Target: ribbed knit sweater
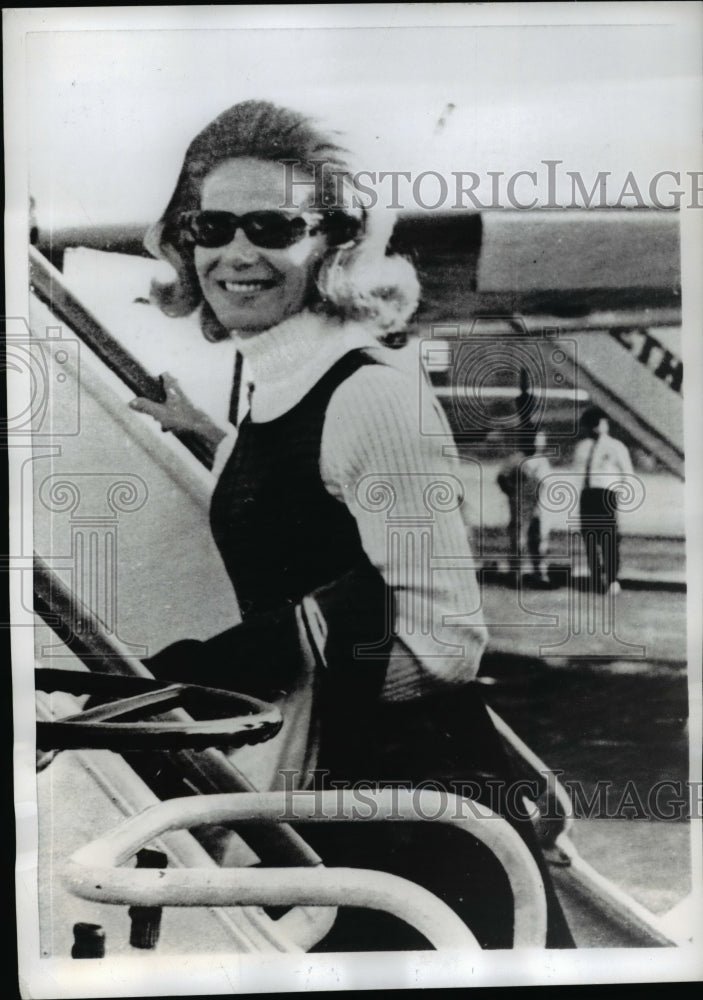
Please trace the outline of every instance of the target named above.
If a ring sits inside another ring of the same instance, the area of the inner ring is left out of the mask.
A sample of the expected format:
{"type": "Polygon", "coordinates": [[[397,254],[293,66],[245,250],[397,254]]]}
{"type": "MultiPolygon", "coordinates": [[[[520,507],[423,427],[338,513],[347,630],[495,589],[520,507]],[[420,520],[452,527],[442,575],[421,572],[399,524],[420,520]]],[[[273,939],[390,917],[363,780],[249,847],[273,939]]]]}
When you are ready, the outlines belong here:
{"type": "MultiPolygon", "coordinates": [[[[360,347],[383,363],[363,365],[340,384],[330,398],[324,421],[319,460],[320,479],[331,496],[346,506],[356,521],[364,552],[394,595],[396,636],[381,696],[385,701],[406,701],[474,678],[486,640],[476,576],[461,509],[462,489],[455,463],[442,452],[452,439],[444,415],[420,372],[399,362],[397,352],[383,348],[365,326],[304,312],[267,331],[234,338],[247,363],[253,387],[250,415],[253,424],[271,422],[295,407],[341,357],[360,347]]],[[[237,435],[233,430],[219,450],[215,470],[222,471],[237,435]]]]}

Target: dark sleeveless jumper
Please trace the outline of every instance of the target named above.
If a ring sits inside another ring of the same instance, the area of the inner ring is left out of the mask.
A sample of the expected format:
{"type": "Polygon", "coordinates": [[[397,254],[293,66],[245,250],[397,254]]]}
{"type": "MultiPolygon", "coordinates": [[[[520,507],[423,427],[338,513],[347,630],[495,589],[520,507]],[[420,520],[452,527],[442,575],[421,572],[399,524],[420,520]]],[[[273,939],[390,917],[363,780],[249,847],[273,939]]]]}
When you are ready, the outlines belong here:
{"type": "Polygon", "coordinates": [[[258,689],[266,697],[277,687],[285,689],[297,670],[297,637],[292,634],[294,607],[307,595],[314,595],[328,624],[327,667],[320,679],[318,697],[321,726],[320,765],[338,770],[340,754],[346,761],[355,756],[354,746],[365,730],[362,720],[378,698],[386,670],[392,609],[390,592],[362,548],[357,524],[347,506],[329,494],[321,478],[320,455],[325,415],[334,390],[363,366],[378,363],[361,349],[345,354],[293,408],[274,420],[255,424],[248,415],[241,423],[236,444],[214,491],[210,513],[212,532],[236,594],[245,627],[257,637],[259,648],[252,649],[247,669],[256,676],[263,656],[273,670],[264,669],[262,679],[271,673],[272,687],[258,689]],[[379,646],[379,656],[359,658],[353,652],[356,645],[379,646]]]}
{"type": "Polygon", "coordinates": [[[254,424],[248,415],[241,423],[235,449],[223,471],[213,495],[210,515],[213,535],[237,595],[243,619],[300,601],[305,595],[340,578],[351,569],[370,566],[362,548],[355,519],[344,504],[330,495],[321,479],[319,464],[325,414],[332,394],[341,383],[372,360],[361,351],[352,351],[340,359],[297,405],[275,420],[254,424]]]}

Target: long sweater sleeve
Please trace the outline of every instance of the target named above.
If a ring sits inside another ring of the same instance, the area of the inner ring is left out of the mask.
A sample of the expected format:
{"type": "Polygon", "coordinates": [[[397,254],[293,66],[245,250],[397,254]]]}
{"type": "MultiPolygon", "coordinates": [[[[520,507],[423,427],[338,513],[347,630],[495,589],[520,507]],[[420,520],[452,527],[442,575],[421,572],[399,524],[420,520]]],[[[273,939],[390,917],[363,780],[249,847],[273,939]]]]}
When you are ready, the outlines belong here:
{"type": "Polygon", "coordinates": [[[486,640],[474,563],[461,510],[463,490],[457,466],[443,455],[442,448],[451,443],[450,431],[435,399],[422,400],[421,387],[411,375],[387,365],[365,366],[337,389],[329,404],[323,432],[320,464],[323,481],[330,493],[346,504],[356,521],[364,551],[392,591],[395,620],[390,623],[394,640],[382,695],[385,701],[407,700],[443,687],[464,684],[476,675],[486,640]]]}

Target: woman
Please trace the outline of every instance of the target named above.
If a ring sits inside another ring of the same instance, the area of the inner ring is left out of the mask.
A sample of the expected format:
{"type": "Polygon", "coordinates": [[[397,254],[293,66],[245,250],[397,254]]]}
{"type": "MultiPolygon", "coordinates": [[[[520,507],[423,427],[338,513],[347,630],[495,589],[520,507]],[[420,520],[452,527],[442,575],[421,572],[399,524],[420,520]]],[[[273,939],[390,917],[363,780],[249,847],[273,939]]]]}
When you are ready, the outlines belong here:
{"type": "MultiPolygon", "coordinates": [[[[272,699],[307,682],[315,687],[316,726],[309,729],[319,771],[329,782],[477,781],[510,775],[502,747],[473,684],[487,636],[480,618],[480,599],[461,514],[461,482],[441,450],[450,435],[437,403],[420,402],[420,380],[408,373],[378,339],[402,328],[418,303],[418,282],[409,263],[385,254],[388,232],[366,217],[340,146],[303,116],[259,101],[235,105],[204,129],[189,146],[173,198],[146,245],[176,267],[176,281],[152,290],[159,305],[174,316],[198,309],[203,333],[210,339],[233,336],[253,375],[250,409],[214,489],[211,528],[238,599],[243,622],[203,643],[185,639],[147,661],[157,676],[227,687],[272,699]],[[300,657],[301,621],[319,662],[310,678],[300,657]]],[[[424,883],[462,913],[484,946],[511,946],[511,895],[497,867],[445,826],[360,823],[303,830],[327,863],[382,868],[424,883]]],[[[381,914],[354,915],[343,909],[323,947],[331,950],[423,947],[423,940],[381,914]]],[[[169,427],[204,429],[214,445],[223,436],[169,383],[167,404],[133,403],[169,427]]],[[[560,912],[553,906],[552,944],[569,943],[560,912]]],[[[527,820],[516,816],[517,824],[540,860],[527,820]]]]}

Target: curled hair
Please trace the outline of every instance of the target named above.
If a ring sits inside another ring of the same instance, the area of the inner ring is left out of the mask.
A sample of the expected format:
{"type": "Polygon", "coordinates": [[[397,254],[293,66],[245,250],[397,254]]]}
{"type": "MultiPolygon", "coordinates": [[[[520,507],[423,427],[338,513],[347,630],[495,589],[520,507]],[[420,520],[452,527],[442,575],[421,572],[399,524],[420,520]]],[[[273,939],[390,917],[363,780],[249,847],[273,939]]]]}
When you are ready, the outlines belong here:
{"type": "Polygon", "coordinates": [[[607,414],[600,408],[596,406],[591,406],[586,409],[581,416],[580,421],[580,427],[581,431],[587,434],[592,434],[603,419],[607,419],[607,414]]]}
{"type": "Polygon", "coordinates": [[[328,209],[324,230],[329,248],[315,277],[315,298],[308,306],[348,319],[363,319],[375,324],[381,336],[401,330],[417,307],[420,289],[414,269],[404,258],[385,255],[390,229],[359,206],[347,155],[334,136],[325,132],[303,114],[261,101],[245,101],[230,108],[205,127],[190,143],[174,192],[162,217],[145,235],[145,247],[156,257],[168,261],[176,271],[175,281],[152,283],[152,298],[166,315],[183,316],[200,307],[200,324],[205,338],[215,341],[229,336],[202,295],[194,263],[193,244],[183,238],[179,220],[182,212],[200,209],[201,188],[206,177],[223,161],[240,158],[293,163],[316,179],[316,199],[321,197],[319,208],[328,209]]]}

